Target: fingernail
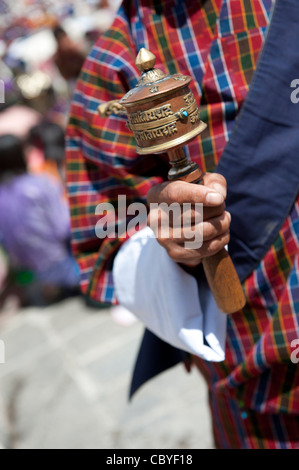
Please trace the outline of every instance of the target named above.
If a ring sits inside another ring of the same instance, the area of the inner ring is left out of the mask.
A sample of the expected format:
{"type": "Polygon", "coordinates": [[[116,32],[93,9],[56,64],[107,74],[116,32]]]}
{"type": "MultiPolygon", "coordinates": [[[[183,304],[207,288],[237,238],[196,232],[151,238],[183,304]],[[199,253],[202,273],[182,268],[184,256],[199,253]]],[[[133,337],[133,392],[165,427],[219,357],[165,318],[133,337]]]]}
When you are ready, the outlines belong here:
{"type": "Polygon", "coordinates": [[[228,215],[230,222],[231,220],[231,216],[230,212],[226,211],[226,214],[228,215]]]}
{"type": "Polygon", "coordinates": [[[224,200],[223,196],[219,193],[213,193],[211,192],[206,195],[206,201],[210,204],[220,205],[221,204],[225,201],[224,200]]]}

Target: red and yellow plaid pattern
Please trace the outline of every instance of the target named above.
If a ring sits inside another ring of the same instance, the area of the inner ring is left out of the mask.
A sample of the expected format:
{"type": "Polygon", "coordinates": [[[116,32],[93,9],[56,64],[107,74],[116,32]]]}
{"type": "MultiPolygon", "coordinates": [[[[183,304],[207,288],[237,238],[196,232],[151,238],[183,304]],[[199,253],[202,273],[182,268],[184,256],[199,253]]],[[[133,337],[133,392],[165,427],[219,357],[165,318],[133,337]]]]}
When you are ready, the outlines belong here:
{"type": "MultiPolygon", "coordinates": [[[[121,98],[128,90],[136,85],[139,74],[134,64],[138,50],[143,46],[156,54],[156,66],[171,74],[178,72],[192,76],[191,88],[200,103],[201,117],[208,125],[203,134],[187,146],[187,153],[199,164],[203,171],[213,171],[219,161],[247,92],[264,40],[273,1],[269,0],[213,0],[190,2],[183,0],[143,0],[140,4],[136,1],[124,1],[110,30],[96,43],[84,65],[74,96],[67,136],[68,188],[72,219],[73,249],[81,270],[82,292],[96,302],[117,303],[114,292],[112,273],[113,258],[120,245],[126,238],[99,240],[94,233],[97,220],[95,209],[100,202],[111,202],[116,208],[118,195],[126,195],[128,204],[134,201],[145,202],[149,188],[167,178],[168,159],[161,155],[141,156],[136,153],[134,138],[126,126],[126,119],[121,116],[112,116],[103,120],[97,113],[99,103],[121,98]]],[[[197,361],[210,385],[211,403],[220,425],[223,420],[234,418],[221,413],[220,399],[233,400],[242,407],[264,413],[288,413],[299,414],[299,377],[298,366],[290,361],[292,340],[299,338],[298,247],[298,199],[274,244],[253,274],[244,283],[248,303],[243,311],[229,317],[225,362],[217,364],[197,361]]],[[[224,432],[217,437],[220,446],[228,439],[224,432]]]]}
{"type": "Polygon", "coordinates": [[[73,248],[81,269],[81,283],[83,292],[98,302],[115,302],[111,272],[111,258],[120,244],[119,240],[106,239],[102,242],[96,238],[94,229],[97,221],[94,208],[101,202],[117,203],[118,194],[126,195],[128,203],[138,200],[144,202],[150,187],[166,178],[168,163],[163,156],[140,157],[136,154],[134,138],[126,126],[126,118],[113,116],[107,119],[100,118],[96,111],[99,103],[121,98],[128,90],[136,85],[139,73],[134,64],[138,50],[143,46],[155,52],[157,66],[172,74],[179,72],[193,76],[191,88],[201,105],[201,117],[209,126],[202,136],[188,145],[188,150],[193,159],[199,163],[203,171],[213,171],[228,139],[249,84],[261,48],[268,23],[271,5],[271,0],[256,0],[254,12],[249,1],[234,1],[212,0],[201,3],[169,0],[160,1],[148,0],[141,2],[124,2],[110,30],[95,45],[83,68],[73,100],[68,131],[68,184],[72,218],[73,236],[73,248]]]}

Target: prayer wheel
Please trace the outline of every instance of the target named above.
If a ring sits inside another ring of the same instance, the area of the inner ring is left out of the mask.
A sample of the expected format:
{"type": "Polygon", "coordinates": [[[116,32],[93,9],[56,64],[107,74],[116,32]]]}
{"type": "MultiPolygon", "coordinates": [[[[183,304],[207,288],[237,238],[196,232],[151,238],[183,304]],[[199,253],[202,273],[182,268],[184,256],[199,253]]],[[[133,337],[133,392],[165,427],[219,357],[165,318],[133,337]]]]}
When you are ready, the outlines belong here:
{"type": "MultiPolygon", "coordinates": [[[[101,104],[98,109],[101,116],[106,117],[113,113],[127,115],[128,120],[127,125],[134,135],[137,145],[136,149],[139,154],[148,155],[159,153],[167,153],[171,166],[168,175],[168,180],[181,180],[191,183],[203,183],[203,175],[198,165],[187,157],[182,146],[195,138],[206,128],[206,124],[200,120],[200,114],[195,97],[189,87],[192,78],[179,73],[172,75],[167,75],[155,67],[156,58],[151,52],[143,48],[137,54],[136,65],[141,72],[137,86],[126,93],[120,100],[101,104]]],[[[234,313],[245,306],[245,298],[241,284],[232,261],[227,251],[223,248],[221,251],[209,257],[202,259],[205,274],[216,302],[220,310],[225,313],[234,313]]]]}
{"type": "Polygon", "coordinates": [[[193,94],[188,86],[191,81],[191,77],[180,74],[170,75],[165,75],[161,70],[154,68],[155,62],[155,56],[145,49],[141,49],[136,60],[136,65],[142,73],[136,88],[131,90],[120,100],[120,104],[126,109],[129,129],[133,131],[137,144],[137,153],[144,154],[160,153],[182,145],[191,140],[203,131],[207,125],[200,120],[199,109],[193,94]]]}

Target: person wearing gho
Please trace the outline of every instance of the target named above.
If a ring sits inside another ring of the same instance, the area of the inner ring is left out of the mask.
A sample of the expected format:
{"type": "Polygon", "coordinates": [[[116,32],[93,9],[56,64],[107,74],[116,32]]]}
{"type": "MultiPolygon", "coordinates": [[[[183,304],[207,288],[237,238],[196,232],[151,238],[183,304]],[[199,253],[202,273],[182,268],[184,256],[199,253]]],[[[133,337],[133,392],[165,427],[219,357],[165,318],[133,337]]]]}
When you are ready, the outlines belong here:
{"type": "Polygon", "coordinates": [[[295,40],[299,18],[299,7],[295,0],[281,1],[258,0],[254,4],[242,1],[223,0],[202,3],[171,0],[161,1],[143,0],[123,3],[109,32],[96,43],[84,65],[74,96],[67,133],[68,187],[73,229],[72,247],[81,269],[81,287],[83,292],[95,302],[121,303],[144,322],[146,329],[136,362],[130,392],[131,397],[146,380],[183,360],[199,369],[207,380],[215,444],[219,448],[299,448],[299,373],[295,344],[299,337],[298,276],[298,185],[299,107],[292,103],[290,85],[296,74],[298,60],[295,40]],[[169,160],[166,154],[138,155],[133,134],[127,126],[127,117],[113,114],[102,118],[97,112],[97,107],[111,100],[120,100],[137,85],[140,74],[134,64],[138,51],[144,47],[156,56],[156,65],[170,75],[179,74],[192,77],[190,89],[200,104],[200,119],[208,125],[200,136],[185,144],[186,153],[205,173],[203,186],[179,181],[167,181],[169,160]],[[153,217],[150,203],[203,203],[203,246],[195,250],[184,249],[184,238],[154,238],[150,228],[144,228],[134,235],[129,231],[114,237],[97,238],[95,230],[98,220],[96,209],[100,203],[111,202],[116,208],[119,195],[126,195],[127,205],[137,201],[147,203],[153,217]],[[202,269],[202,260],[221,251],[227,245],[246,297],[246,306],[227,316],[219,310],[202,269]]]}

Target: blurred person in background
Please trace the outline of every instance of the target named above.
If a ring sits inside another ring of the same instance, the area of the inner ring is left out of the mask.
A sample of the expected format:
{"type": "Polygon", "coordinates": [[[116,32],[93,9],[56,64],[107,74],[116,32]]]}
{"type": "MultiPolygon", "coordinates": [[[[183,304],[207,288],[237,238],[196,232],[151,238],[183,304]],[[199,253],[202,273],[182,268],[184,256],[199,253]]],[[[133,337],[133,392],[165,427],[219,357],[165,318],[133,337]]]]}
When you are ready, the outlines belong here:
{"type": "Polygon", "coordinates": [[[56,40],[57,44],[57,49],[55,54],[53,60],[59,71],[61,75],[68,83],[71,89],[72,89],[79,75],[85,59],[85,53],[81,49],[68,35],[61,25],[57,25],[53,30],[53,34],[56,40]]]}
{"type": "Polygon", "coordinates": [[[26,138],[31,128],[41,122],[42,118],[41,114],[35,110],[25,105],[21,104],[13,104],[0,111],[0,136],[7,134],[12,134],[22,139],[26,138]]]}
{"type": "Polygon", "coordinates": [[[64,129],[56,123],[47,121],[43,121],[30,129],[28,136],[28,144],[30,149],[28,158],[31,162],[30,170],[35,173],[45,173],[60,184],[65,184],[65,142],[64,129]]]}
{"type": "Polygon", "coordinates": [[[5,253],[3,249],[0,244],[0,296],[5,286],[5,282],[7,277],[8,271],[8,264],[7,259],[5,253]]]}
{"type": "Polygon", "coordinates": [[[77,294],[78,276],[78,269],[73,257],[70,253],[69,243],[70,235],[70,225],[68,208],[62,196],[62,186],[55,184],[45,175],[34,175],[27,172],[26,160],[22,141],[18,137],[8,134],[0,137],[0,241],[4,248],[9,260],[10,270],[16,274],[15,279],[22,287],[22,304],[43,306],[70,295],[77,294]]]}

